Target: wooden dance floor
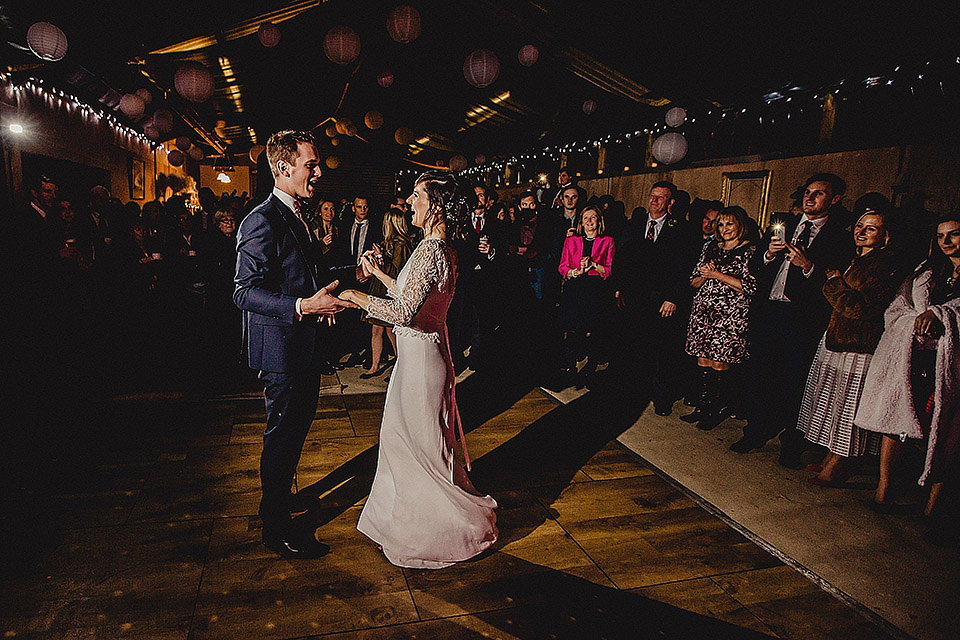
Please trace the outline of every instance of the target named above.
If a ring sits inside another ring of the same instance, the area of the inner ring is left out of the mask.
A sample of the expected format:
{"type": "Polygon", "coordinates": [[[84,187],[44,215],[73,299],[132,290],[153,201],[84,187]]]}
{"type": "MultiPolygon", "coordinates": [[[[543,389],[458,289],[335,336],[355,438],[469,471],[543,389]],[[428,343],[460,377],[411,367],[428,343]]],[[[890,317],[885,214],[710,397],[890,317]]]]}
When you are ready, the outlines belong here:
{"type": "Polygon", "coordinates": [[[338,378],[325,378],[325,390],[301,460],[297,486],[306,510],[297,517],[313,525],[334,551],[322,559],[289,561],[277,557],[260,544],[258,460],[263,422],[262,400],[254,394],[191,400],[182,396],[117,398],[104,407],[98,441],[109,447],[54,447],[20,486],[2,497],[4,536],[1,633],[14,638],[508,638],[881,638],[889,635],[702,508],[615,440],[637,417],[605,393],[592,392],[564,406],[536,387],[470,378],[458,387],[477,486],[498,499],[501,540],[492,553],[441,571],[399,569],[389,564],[355,526],[375,468],[383,392],[341,394],[338,378]]]}

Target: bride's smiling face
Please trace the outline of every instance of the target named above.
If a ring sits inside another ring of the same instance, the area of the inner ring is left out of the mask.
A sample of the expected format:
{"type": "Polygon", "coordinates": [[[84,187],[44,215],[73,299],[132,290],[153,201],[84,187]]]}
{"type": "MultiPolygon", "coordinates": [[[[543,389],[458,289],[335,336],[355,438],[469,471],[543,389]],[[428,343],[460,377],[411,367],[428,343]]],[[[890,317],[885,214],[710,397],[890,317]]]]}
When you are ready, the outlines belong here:
{"type": "Polygon", "coordinates": [[[410,206],[413,213],[412,220],[412,224],[419,228],[423,228],[427,221],[432,216],[429,198],[424,188],[423,182],[415,185],[412,195],[407,198],[407,202],[410,206]]]}

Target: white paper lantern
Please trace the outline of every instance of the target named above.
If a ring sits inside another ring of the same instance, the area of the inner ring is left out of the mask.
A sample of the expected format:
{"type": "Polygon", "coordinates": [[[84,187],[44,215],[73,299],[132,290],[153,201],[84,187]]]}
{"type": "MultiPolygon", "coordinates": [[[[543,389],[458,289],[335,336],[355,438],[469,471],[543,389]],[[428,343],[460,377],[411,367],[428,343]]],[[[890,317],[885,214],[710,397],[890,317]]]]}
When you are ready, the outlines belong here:
{"type": "Polygon", "coordinates": [[[665,121],[668,126],[673,127],[678,127],[686,121],[686,111],[680,107],[672,107],[665,115],[665,121]]]}
{"type": "Polygon", "coordinates": [[[326,167],[332,170],[338,168],[340,164],[339,158],[335,156],[328,156],[325,161],[326,167]]]}
{"type": "Polygon", "coordinates": [[[166,110],[157,110],[154,114],[153,119],[153,123],[160,134],[167,134],[172,130],[174,122],[172,113],[166,110]]]}
{"type": "Polygon", "coordinates": [[[482,165],[486,163],[486,158],[484,154],[477,154],[475,157],[475,164],[478,165],[482,165]]]}
{"type": "Polygon", "coordinates": [[[395,130],[395,139],[398,144],[403,145],[409,145],[414,139],[414,133],[410,128],[403,126],[395,130]]]}
{"type": "Polygon", "coordinates": [[[597,107],[597,102],[591,99],[585,100],[582,105],[582,110],[584,114],[588,115],[592,115],[596,111],[597,107]]]}
{"type": "Polygon", "coordinates": [[[190,148],[188,154],[194,161],[199,162],[203,159],[205,155],[203,150],[199,147],[195,146],[190,148]]]}
{"type": "Polygon", "coordinates": [[[275,46],[279,43],[281,34],[277,26],[268,21],[260,24],[257,34],[260,42],[264,47],[271,48],[275,46]]]}
{"type": "Polygon", "coordinates": [[[263,145],[258,144],[251,147],[248,153],[249,157],[252,163],[257,163],[259,156],[264,152],[265,148],[263,145]]]}
{"type": "Polygon", "coordinates": [[[667,164],[673,164],[683,159],[687,153],[688,147],[688,143],[684,136],[677,132],[669,132],[662,135],[655,140],[652,147],[653,156],[660,162],[667,164]]]}
{"type": "Polygon", "coordinates": [[[140,88],[135,92],[137,96],[139,96],[143,101],[145,105],[149,105],[152,101],[152,95],[149,90],[144,88],[140,88]]]}
{"type": "Polygon", "coordinates": [[[524,66],[529,67],[533,65],[538,61],[539,55],[539,50],[534,44],[527,44],[520,48],[518,55],[519,62],[524,66]]]}
{"type": "Polygon", "coordinates": [[[384,121],[383,116],[379,111],[371,110],[364,115],[364,122],[367,127],[372,130],[376,130],[382,126],[384,121]]]}
{"type": "Polygon", "coordinates": [[[67,39],[63,31],[56,26],[48,22],[37,22],[30,26],[27,32],[27,43],[30,50],[38,57],[46,61],[59,61],[65,56],[68,46],[67,39]]]}
{"type": "Polygon", "coordinates": [[[452,171],[461,171],[467,167],[467,161],[465,157],[461,155],[455,155],[450,158],[449,166],[452,171]]]}
{"type": "Polygon", "coordinates": [[[467,56],[463,65],[463,73],[466,80],[475,87],[482,88],[489,86],[497,79],[500,67],[498,58],[494,52],[486,49],[477,49],[467,56]]]}
{"type": "Polygon", "coordinates": [[[417,9],[409,5],[400,5],[390,12],[386,25],[390,37],[397,42],[402,43],[409,43],[416,39],[421,33],[421,16],[417,9]]]}
{"type": "Polygon", "coordinates": [[[332,62],[343,65],[351,63],[358,57],[360,50],[360,41],[358,36],[350,27],[344,26],[337,26],[330,29],[327,33],[324,39],[324,51],[327,56],[332,62]]]}
{"type": "Polygon", "coordinates": [[[380,86],[384,88],[388,88],[393,84],[394,80],[394,76],[392,72],[387,71],[383,71],[378,74],[377,82],[380,86]]]}
{"type": "Polygon", "coordinates": [[[174,78],[174,85],[178,93],[187,100],[196,103],[201,103],[210,99],[214,90],[214,81],[211,72],[202,64],[194,62],[186,62],[177,69],[174,78]]]}
{"type": "Polygon", "coordinates": [[[152,121],[144,125],[143,129],[144,133],[149,139],[154,140],[159,140],[160,136],[160,132],[152,121]]]}
{"type": "Polygon", "coordinates": [[[181,166],[185,160],[184,155],[180,150],[174,149],[168,153],[167,160],[170,165],[177,167],[181,166]]]}
{"type": "Polygon", "coordinates": [[[145,110],[145,104],[143,99],[138,94],[129,94],[122,95],[119,105],[120,110],[129,118],[135,121],[142,117],[145,110]]]}
{"type": "Polygon", "coordinates": [[[188,151],[192,144],[190,138],[186,136],[178,136],[175,140],[175,146],[182,151],[188,151]]]}

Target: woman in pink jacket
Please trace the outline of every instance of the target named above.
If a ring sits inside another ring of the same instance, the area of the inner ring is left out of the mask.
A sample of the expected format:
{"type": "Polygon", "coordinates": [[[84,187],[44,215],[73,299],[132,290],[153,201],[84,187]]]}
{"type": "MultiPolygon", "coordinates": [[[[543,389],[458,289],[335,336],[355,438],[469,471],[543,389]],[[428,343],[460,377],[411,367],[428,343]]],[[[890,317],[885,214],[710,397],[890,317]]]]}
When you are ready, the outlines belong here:
{"type": "Polygon", "coordinates": [[[597,360],[594,345],[596,341],[595,334],[604,329],[612,306],[612,296],[606,282],[610,275],[615,249],[613,238],[604,234],[604,225],[602,213],[597,207],[590,205],[582,210],[574,235],[565,239],[558,271],[563,279],[563,286],[560,303],[560,324],[564,338],[561,354],[562,371],[571,372],[575,369],[577,357],[583,353],[589,354],[590,368],[596,368],[597,360]]]}

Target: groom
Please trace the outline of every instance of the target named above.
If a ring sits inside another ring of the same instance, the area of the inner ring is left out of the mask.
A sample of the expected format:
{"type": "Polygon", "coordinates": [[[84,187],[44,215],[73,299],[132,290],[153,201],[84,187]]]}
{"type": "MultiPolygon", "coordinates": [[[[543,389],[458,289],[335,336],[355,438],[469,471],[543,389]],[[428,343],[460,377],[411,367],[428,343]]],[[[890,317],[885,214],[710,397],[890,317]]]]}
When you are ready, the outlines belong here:
{"type": "Polygon", "coordinates": [[[259,511],[263,524],[263,544],[285,557],[320,557],[330,549],[317,541],[313,531],[296,532],[290,516],[292,501],[291,487],[307,433],[315,417],[319,394],[321,362],[318,329],[322,316],[329,320],[346,305],[328,293],[338,285],[337,280],[321,288],[318,281],[317,248],[299,212],[299,200],[311,198],[321,173],[318,154],[311,136],[307,132],[281,131],[270,136],[265,149],[275,184],[272,194],[245,217],[238,230],[234,302],[242,311],[249,366],[257,370],[264,387],[267,421],[260,464],[262,495],[259,511]]]}

